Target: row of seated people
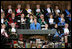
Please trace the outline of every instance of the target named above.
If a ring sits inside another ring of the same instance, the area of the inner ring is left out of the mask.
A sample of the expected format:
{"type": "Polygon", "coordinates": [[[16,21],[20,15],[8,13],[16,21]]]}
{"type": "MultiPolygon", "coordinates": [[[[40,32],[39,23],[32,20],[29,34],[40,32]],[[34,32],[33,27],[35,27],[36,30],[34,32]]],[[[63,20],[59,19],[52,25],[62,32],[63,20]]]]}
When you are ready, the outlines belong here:
{"type": "MultiPolygon", "coordinates": [[[[68,8],[63,11],[60,9],[58,8],[60,8],[57,4],[53,10],[53,8],[51,4],[47,4],[46,8],[40,8],[42,7],[38,4],[37,4],[35,9],[31,9],[30,5],[28,4],[27,4],[25,9],[22,9],[22,6],[19,4],[18,3],[16,10],[15,8],[14,10],[10,4],[7,9],[4,9],[1,5],[1,13],[4,12],[5,12],[5,14],[6,18],[11,17],[12,12],[15,12],[16,16],[20,16],[22,12],[23,13],[24,13],[26,17],[28,14],[32,14],[31,13],[37,16],[38,19],[40,16],[40,14],[44,14],[45,18],[50,16],[49,15],[51,12],[53,15],[53,16],[57,17],[55,16],[59,16],[60,13],[64,13],[67,18],[70,14],[71,12],[71,11],[68,5],[67,7],[68,8]]],[[[28,17],[29,17],[29,16],[28,15],[28,17]]]]}
{"type": "MultiPolygon", "coordinates": [[[[1,24],[5,23],[7,27],[7,28],[11,26],[10,25],[11,23],[15,23],[16,25],[17,30],[18,29],[34,29],[36,26],[34,22],[36,21],[40,24],[36,24],[41,27],[39,27],[40,28],[44,29],[45,28],[45,24],[47,24],[49,27],[48,28],[52,29],[56,23],[58,26],[64,26],[66,22],[67,24],[68,22],[69,26],[71,26],[70,21],[71,23],[71,15],[70,18],[66,19],[64,18],[64,14],[60,14],[60,16],[56,18],[55,17],[54,19],[52,14],[49,15],[49,19],[48,17],[47,20],[45,19],[43,14],[41,14],[39,19],[35,16],[31,14],[29,14],[29,17],[26,17],[24,13],[21,14],[20,18],[16,17],[15,14],[16,13],[12,13],[11,17],[10,17],[6,19],[6,16],[5,18],[4,13],[2,13],[1,16],[1,24]],[[33,26],[32,24],[33,22],[33,26]],[[35,21],[35,19],[36,19],[36,20],[35,21]],[[34,28],[32,28],[32,27],[33,27],[34,28]]],[[[69,27],[69,31],[70,29],[72,27],[69,27]]],[[[38,27],[36,28],[37,29],[39,28],[38,27]]]]}
{"type": "MultiPolygon", "coordinates": [[[[68,23],[67,25],[66,23],[64,28],[60,30],[58,26],[56,25],[58,24],[56,24],[53,29],[56,29],[57,30],[53,38],[55,42],[56,40],[60,42],[65,42],[66,46],[67,46],[69,40],[67,39],[69,39],[68,35],[71,33],[68,28],[68,23]],[[65,37],[65,41],[64,39],[65,37]]],[[[8,29],[10,30],[6,30],[6,25],[4,24],[1,25],[1,35],[6,37],[8,39],[14,39],[18,37],[17,32],[15,28],[15,24],[13,23],[11,23],[11,28],[8,29]]],[[[46,23],[46,29],[45,30],[49,29],[47,28],[48,26],[46,23]]],[[[36,22],[36,18],[34,21],[36,22]]],[[[38,22],[37,24],[39,24],[38,22]]],[[[3,38],[2,39],[3,41],[3,38]]],[[[21,37],[21,39],[22,39],[22,38],[21,37]]]]}

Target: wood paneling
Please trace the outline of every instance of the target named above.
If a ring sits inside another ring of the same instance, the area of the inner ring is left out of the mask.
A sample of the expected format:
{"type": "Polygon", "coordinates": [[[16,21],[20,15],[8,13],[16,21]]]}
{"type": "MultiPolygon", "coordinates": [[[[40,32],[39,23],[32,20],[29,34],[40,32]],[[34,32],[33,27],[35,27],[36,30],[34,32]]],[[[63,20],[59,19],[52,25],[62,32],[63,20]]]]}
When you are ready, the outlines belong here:
{"type": "Polygon", "coordinates": [[[1,1],[1,5],[6,9],[9,4],[10,4],[14,7],[12,8],[16,8],[17,4],[21,4],[22,5],[22,9],[23,7],[24,9],[26,4],[30,4],[31,6],[31,8],[35,8],[36,3],[37,4],[41,4],[41,7],[45,8],[46,6],[46,4],[51,3],[53,8],[54,8],[54,5],[59,5],[60,9],[64,10],[65,9],[67,8],[67,5],[71,5],[71,2],[69,1],[1,1]]]}

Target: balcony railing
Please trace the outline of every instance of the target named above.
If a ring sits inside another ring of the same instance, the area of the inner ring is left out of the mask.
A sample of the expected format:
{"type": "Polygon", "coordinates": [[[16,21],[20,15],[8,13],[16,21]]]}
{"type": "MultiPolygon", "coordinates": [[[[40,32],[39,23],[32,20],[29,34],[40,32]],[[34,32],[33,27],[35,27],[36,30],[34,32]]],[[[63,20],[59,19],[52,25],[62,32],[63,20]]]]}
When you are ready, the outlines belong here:
{"type": "Polygon", "coordinates": [[[45,30],[36,30],[24,29],[17,29],[17,34],[55,34],[56,30],[57,29],[53,29],[49,30],[51,29],[45,30]]]}

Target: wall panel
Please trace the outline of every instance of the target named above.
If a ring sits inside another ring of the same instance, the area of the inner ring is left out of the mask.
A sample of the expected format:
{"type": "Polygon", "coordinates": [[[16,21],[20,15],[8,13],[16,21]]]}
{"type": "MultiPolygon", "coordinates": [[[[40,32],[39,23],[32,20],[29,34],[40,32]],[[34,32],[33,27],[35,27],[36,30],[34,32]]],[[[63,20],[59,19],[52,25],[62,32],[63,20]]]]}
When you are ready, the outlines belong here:
{"type": "Polygon", "coordinates": [[[1,1],[1,5],[6,9],[9,4],[10,4],[14,7],[12,8],[16,8],[16,6],[18,3],[22,5],[22,9],[23,7],[24,9],[26,4],[30,4],[31,6],[31,8],[35,8],[36,3],[37,4],[41,4],[41,7],[45,8],[46,6],[46,4],[51,3],[53,8],[54,8],[54,5],[59,5],[60,9],[64,10],[65,9],[67,8],[67,5],[71,5],[71,2],[69,1],[1,1]]]}

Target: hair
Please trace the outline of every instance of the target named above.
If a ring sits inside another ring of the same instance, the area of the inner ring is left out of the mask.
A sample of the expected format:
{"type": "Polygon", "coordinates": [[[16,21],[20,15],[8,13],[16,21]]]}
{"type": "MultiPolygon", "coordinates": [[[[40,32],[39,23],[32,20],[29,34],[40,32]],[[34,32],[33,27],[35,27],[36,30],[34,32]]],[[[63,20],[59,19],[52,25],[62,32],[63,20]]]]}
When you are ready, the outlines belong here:
{"type": "Polygon", "coordinates": [[[36,4],[36,6],[39,5],[41,4],[36,4]]]}
{"type": "Polygon", "coordinates": [[[30,4],[26,4],[26,8],[28,6],[30,6],[30,4]]]}
{"type": "Polygon", "coordinates": [[[51,3],[46,4],[49,5],[51,5],[51,3]]]}
{"type": "Polygon", "coordinates": [[[67,25],[68,25],[68,23],[64,24],[67,25]]]}
{"type": "Polygon", "coordinates": [[[26,15],[24,13],[21,13],[21,15],[23,14],[26,15]]]}
{"type": "Polygon", "coordinates": [[[37,18],[33,18],[36,19],[37,21],[37,18]]]}
{"type": "Polygon", "coordinates": [[[17,4],[17,6],[18,8],[18,5],[22,5],[21,4],[17,4]]]}
{"type": "Polygon", "coordinates": [[[63,12],[61,15],[62,16],[64,16],[63,12]]]}
{"type": "Polygon", "coordinates": [[[54,5],[54,10],[56,7],[56,6],[60,7],[58,6],[60,5],[54,5]]]}
{"type": "Polygon", "coordinates": [[[12,6],[10,3],[8,6],[12,6]]]}
{"type": "Polygon", "coordinates": [[[20,5],[22,4],[17,4],[17,6],[20,5]]]}
{"type": "Polygon", "coordinates": [[[0,26],[5,25],[6,28],[6,25],[4,24],[0,24],[2,25],[0,26]]]}
{"type": "Polygon", "coordinates": [[[15,14],[15,12],[12,12],[12,14],[15,14]]]}
{"type": "Polygon", "coordinates": [[[44,14],[40,14],[40,16],[43,15],[44,17],[44,14]]]}
{"type": "Polygon", "coordinates": [[[12,12],[12,14],[15,14],[15,12],[12,12]]]}
{"type": "Polygon", "coordinates": [[[1,16],[3,16],[5,19],[5,13],[3,12],[2,11],[1,16]]]}
{"type": "Polygon", "coordinates": [[[22,14],[25,16],[25,14],[23,13],[21,14],[22,17],[22,14]]]}
{"type": "Polygon", "coordinates": [[[29,16],[33,16],[33,14],[29,14],[29,16]]]}
{"type": "Polygon", "coordinates": [[[50,13],[49,16],[53,15],[54,14],[50,13]]]}
{"type": "Polygon", "coordinates": [[[12,24],[16,25],[14,24],[16,23],[12,23],[11,24],[12,27],[12,24]]]}

